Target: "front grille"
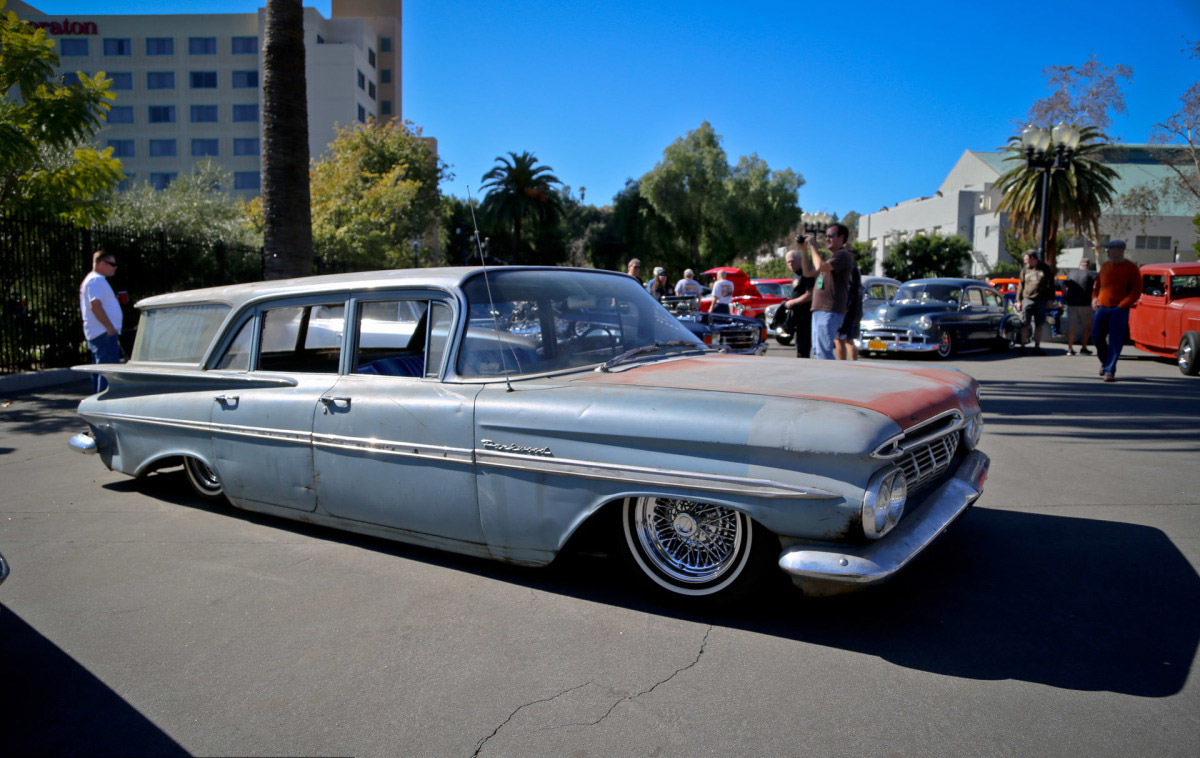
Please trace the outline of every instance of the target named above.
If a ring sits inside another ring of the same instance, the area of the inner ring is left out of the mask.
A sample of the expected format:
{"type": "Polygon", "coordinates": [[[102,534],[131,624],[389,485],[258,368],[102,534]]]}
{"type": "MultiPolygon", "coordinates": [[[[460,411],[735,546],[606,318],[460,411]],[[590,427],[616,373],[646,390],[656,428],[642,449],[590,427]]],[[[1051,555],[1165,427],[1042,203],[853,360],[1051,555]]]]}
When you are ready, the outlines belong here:
{"type": "Polygon", "coordinates": [[[736,350],[753,348],[757,345],[759,328],[754,327],[746,328],[722,329],[714,332],[712,344],[722,344],[736,350]]]}
{"type": "Polygon", "coordinates": [[[957,450],[961,434],[958,430],[954,432],[931,440],[903,453],[895,462],[903,469],[907,480],[910,496],[933,482],[947,470],[957,450]]]}
{"type": "Polygon", "coordinates": [[[911,329],[891,327],[878,327],[867,330],[862,330],[860,340],[867,341],[878,341],[886,343],[909,343],[926,344],[932,341],[927,335],[914,333],[911,329]]]}

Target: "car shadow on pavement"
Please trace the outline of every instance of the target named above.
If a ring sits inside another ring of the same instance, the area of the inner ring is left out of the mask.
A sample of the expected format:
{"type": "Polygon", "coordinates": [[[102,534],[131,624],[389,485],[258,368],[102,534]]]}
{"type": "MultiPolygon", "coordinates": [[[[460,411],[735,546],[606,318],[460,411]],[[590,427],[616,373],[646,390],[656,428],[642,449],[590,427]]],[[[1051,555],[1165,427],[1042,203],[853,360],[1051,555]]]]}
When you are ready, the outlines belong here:
{"type": "Polygon", "coordinates": [[[4,682],[5,704],[0,710],[0,730],[6,755],[60,755],[185,756],[190,754],[115,692],[6,606],[0,613],[0,681],[4,682]]]}
{"type": "Polygon", "coordinates": [[[1145,697],[1167,697],[1182,690],[1200,642],[1200,576],[1164,533],[1155,528],[1118,522],[981,508],[970,509],[950,532],[890,583],[835,598],[806,598],[778,572],[757,596],[725,610],[709,611],[673,604],[628,580],[615,559],[589,543],[581,551],[576,541],[550,568],[525,568],[418,547],[196,501],[179,470],[105,486],[114,489],[136,489],[146,495],[263,525],[550,593],[623,608],[877,656],[898,666],[971,679],[1028,681],[1071,690],[1106,691],[1145,697]]]}

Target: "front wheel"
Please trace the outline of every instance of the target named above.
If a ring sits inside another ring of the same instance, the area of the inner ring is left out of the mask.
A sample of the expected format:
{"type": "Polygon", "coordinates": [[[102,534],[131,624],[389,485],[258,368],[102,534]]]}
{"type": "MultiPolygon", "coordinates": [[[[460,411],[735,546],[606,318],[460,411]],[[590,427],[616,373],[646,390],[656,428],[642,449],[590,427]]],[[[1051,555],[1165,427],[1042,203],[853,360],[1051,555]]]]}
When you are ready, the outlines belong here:
{"type": "Polygon", "coordinates": [[[937,353],[938,357],[944,359],[952,357],[957,353],[957,340],[951,331],[943,329],[937,348],[937,353]]]}
{"type": "Polygon", "coordinates": [[[1184,334],[1181,339],[1178,351],[1178,364],[1181,372],[1188,376],[1195,376],[1200,373],[1200,333],[1192,331],[1184,334]]]}
{"type": "Polygon", "coordinates": [[[189,482],[196,493],[205,500],[214,501],[224,500],[223,488],[217,475],[209,466],[199,459],[191,457],[184,457],[184,468],[189,482]]]}
{"type": "Polygon", "coordinates": [[[705,597],[730,599],[746,593],[760,576],[769,552],[770,535],[743,513],[725,506],[677,498],[641,497],[626,499],[623,512],[623,531],[629,553],[641,574],[658,588],[678,597],[692,598],[705,597]]]}

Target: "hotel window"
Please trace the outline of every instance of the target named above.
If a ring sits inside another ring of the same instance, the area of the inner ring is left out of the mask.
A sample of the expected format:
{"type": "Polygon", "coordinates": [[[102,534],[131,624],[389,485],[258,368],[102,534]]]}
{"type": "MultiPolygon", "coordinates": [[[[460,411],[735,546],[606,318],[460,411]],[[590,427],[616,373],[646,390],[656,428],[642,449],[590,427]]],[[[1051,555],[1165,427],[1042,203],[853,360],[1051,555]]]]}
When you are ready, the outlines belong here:
{"type": "Polygon", "coordinates": [[[194,55],[215,55],[217,52],[217,42],[215,37],[189,37],[189,54],[194,55]]]}
{"type": "Polygon", "coordinates": [[[103,41],[103,52],[105,56],[129,56],[132,52],[132,40],[129,38],[105,38],[103,41]]]}
{"type": "Polygon", "coordinates": [[[219,140],[215,139],[191,139],[191,155],[194,157],[219,156],[219,140]]]}
{"type": "Polygon", "coordinates": [[[375,100],[376,98],[376,86],[374,82],[368,82],[368,95],[370,99],[375,100]]]}
{"type": "Polygon", "coordinates": [[[234,190],[259,190],[261,185],[259,172],[234,172],[234,190]]]}
{"type": "Polygon", "coordinates": [[[149,141],[149,155],[152,157],[175,157],[177,154],[177,144],[175,139],[153,139],[149,141]]]}
{"type": "Polygon", "coordinates": [[[252,70],[250,71],[232,71],[232,88],[258,88],[258,70],[252,70]]]}
{"type": "Polygon", "coordinates": [[[392,115],[392,101],[388,100],[381,100],[380,103],[380,110],[381,114],[386,115],[392,115]]]}
{"type": "Polygon", "coordinates": [[[389,53],[392,51],[392,39],[389,37],[381,37],[379,41],[380,45],[379,46],[380,52],[389,53]]]}
{"type": "Polygon", "coordinates": [[[255,36],[232,36],[231,49],[232,54],[258,54],[258,38],[255,36]]]}
{"type": "Polygon", "coordinates": [[[175,123],[175,106],[149,106],[148,111],[148,119],[149,123],[175,123]]]}
{"type": "Polygon", "coordinates": [[[356,71],[357,75],[357,85],[360,90],[365,90],[366,86],[366,81],[364,73],[360,71],[356,71]]]}
{"type": "Polygon", "coordinates": [[[106,121],[111,124],[130,124],[134,123],[134,111],[133,106],[111,106],[109,111],[106,117],[106,121]]]}
{"type": "Polygon", "coordinates": [[[218,106],[214,105],[190,105],[190,119],[192,123],[214,123],[218,122],[218,106]]]}
{"type": "Polygon", "coordinates": [[[164,189],[179,175],[175,172],[164,172],[160,173],[149,173],[149,182],[155,189],[160,190],[164,189]]]}
{"type": "Polygon", "coordinates": [[[357,116],[359,121],[366,124],[366,113],[365,108],[361,105],[357,105],[357,116]]]}
{"type": "Polygon", "coordinates": [[[59,45],[60,56],[64,57],[71,56],[85,56],[89,55],[88,38],[60,38],[59,45]]]}
{"type": "Polygon", "coordinates": [[[133,90],[133,78],[131,72],[110,72],[106,74],[112,81],[111,90],[133,90]]]}
{"type": "Polygon", "coordinates": [[[371,67],[375,69],[376,63],[376,55],[374,50],[368,47],[368,62],[371,67]]]}
{"type": "Polygon", "coordinates": [[[175,89],[175,75],[173,71],[167,71],[165,72],[147,72],[147,89],[155,90],[156,89],[175,89]]]}
{"type": "Polygon", "coordinates": [[[190,74],[190,87],[193,89],[209,89],[217,87],[217,72],[213,71],[192,71],[190,74]]]}
{"type": "Polygon", "coordinates": [[[78,85],[80,84],[80,79],[79,72],[65,72],[62,76],[63,84],[68,87],[78,85]]]}
{"type": "Polygon", "coordinates": [[[1171,242],[1172,238],[1169,236],[1137,236],[1135,240],[1135,248],[1146,250],[1167,250],[1171,249],[1171,242]]]}
{"type": "Polygon", "coordinates": [[[132,173],[128,174],[124,174],[125,178],[117,184],[118,191],[123,192],[128,191],[132,186],[136,178],[136,173],[132,173]]]}
{"type": "Polygon", "coordinates": [[[256,122],[259,120],[257,104],[250,104],[238,105],[236,104],[232,106],[232,118],[233,122],[256,122]]]}
{"type": "Polygon", "coordinates": [[[135,156],[135,144],[133,139],[126,139],[124,140],[107,140],[107,146],[113,149],[113,156],[119,158],[131,158],[135,156]]]}
{"type": "Polygon", "coordinates": [[[380,69],[380,76],[379,80],[381,84],[390,84],[392,81],[392,69],[380,69]]]}
{"type": "Polygon", "coordinates": [[[152,37],[146,39],[145,46],[147,56],[165,56],[174,55],[174,39],[170,37],[152,37]]]}
{"type": "Polygon", "coordinates": [[[256,156],[260,154],[260,142],[258,138],[235,138],[233,141],[233,154],[236,156],[256,156]]]}

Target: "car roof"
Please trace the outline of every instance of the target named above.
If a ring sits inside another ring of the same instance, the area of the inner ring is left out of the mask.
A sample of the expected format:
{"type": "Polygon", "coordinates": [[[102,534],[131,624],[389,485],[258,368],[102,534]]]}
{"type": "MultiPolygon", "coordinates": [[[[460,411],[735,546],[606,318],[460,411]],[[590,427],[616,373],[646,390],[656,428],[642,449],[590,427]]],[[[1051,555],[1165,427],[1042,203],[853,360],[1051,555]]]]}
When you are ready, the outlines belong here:
{"type": "MultiPolygon", "coordinates": [[[[210,303],[224,303],[236,308],[248,301],[264,297],[295,296],[352,290],[366,291],[404,286],[415,286],[449,290],[460,287],[465,281],[485,269],[479,266],[385,270],[325,275],[237,284],[177,292],[148,297],[137,302],[136,308],[150,308],[172,305],[210,303]]],[[[508,270],[587,271],[591,273],[619,276],[628,276],[621,272],[553,267],[504,266],[500,267],[487,267],[488,271],[508,270]]]]}
{"type": "Polygon", "coordinates": [[[988,284],[975,279],[965,278],[928,278],[911,280],[904,283],[905,285],[910,284],[943,284],[961,287],[974,286],[978,286],[988,288],[988,284]]]}
{"type": "Polygon", "coordinates": [[[1141,273],[1162,274],[1189,275],[1195,275],[1200,274],[1200,262],[1167,262],[1163,263],[1153,263],[1144,265],[1140,267],[1141,273]]]}
{"type": "Polygon", "coordinates": [[[901,285],[900,281],[890,277],[877,276],[871,275],[864,275],[860,278],[864,284],[893,283],[897,285],[901,285]]]}

